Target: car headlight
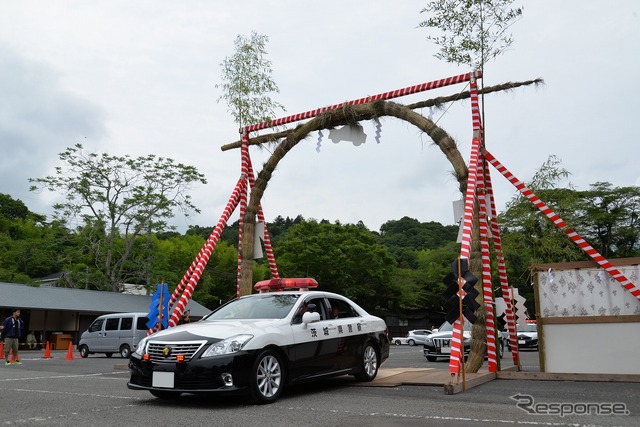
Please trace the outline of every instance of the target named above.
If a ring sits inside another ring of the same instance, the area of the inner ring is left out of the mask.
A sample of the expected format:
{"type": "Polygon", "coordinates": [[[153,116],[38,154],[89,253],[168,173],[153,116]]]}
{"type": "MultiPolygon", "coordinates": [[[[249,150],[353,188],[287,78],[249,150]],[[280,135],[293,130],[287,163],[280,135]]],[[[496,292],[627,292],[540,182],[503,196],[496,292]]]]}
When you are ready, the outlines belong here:
{"type": "Polygon", "coordinates": [[[139,341],[138,345],[134,353],[136,355],[140,357],[144,354],[147,344],[148,340],[147,336],[139,341]]]}
{"type": "Polygon", "coordinates": [[[234,353],[240,351],[245,345],[249,340],[253,338],[253,335],[247,334],[242,334],[233,336],[213,344],[205,351],[201,357],[212,357],[221,355],[234,353]]]}
{"type": "Polygon", "coordinates": [[[425,345],[433,346],[434,344],[433,339],[431,338],[426,338],[425,341],[425,345]]]}

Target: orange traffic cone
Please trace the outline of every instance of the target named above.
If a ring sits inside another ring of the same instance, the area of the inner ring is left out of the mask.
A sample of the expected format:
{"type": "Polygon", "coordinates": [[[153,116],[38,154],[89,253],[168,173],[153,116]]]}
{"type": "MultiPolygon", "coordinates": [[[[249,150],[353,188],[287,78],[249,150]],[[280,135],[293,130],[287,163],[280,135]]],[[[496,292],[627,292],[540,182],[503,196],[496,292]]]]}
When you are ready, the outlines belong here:
{"type": "Polygon", "coordinates": [[[51,355],[49,341],[46,341],[46,344],[45,353],[43,357],[44,358],[51,358],[51,355]]]}
{"type": "Polygon", "coordinates": [[[0,357],[4,357],[4,342],[0,342],[0,357]]]}
{"type": "Polygon", "coordinates": [[[69,345],[67,355],[65,359],[66,360],[73,360],[73,346],[71,342],[69,342],[69,345]]]}

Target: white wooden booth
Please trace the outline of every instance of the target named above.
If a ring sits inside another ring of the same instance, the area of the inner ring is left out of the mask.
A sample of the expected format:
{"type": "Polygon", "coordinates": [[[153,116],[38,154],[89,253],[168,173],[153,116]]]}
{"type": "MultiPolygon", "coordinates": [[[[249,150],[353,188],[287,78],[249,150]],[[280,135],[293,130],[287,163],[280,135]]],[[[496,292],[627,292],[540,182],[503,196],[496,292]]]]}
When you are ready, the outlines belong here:
{"type": "MultiPolygon", "coordinates": [[[[540,350],[540,372],[595,374],[629,374],[640,375],[640,301],[623,287],[594,261],[536,265],[534,269],[534,286],[540,350]]],[[[608,260],[635,284],[640,284],[640,257],[608,260]]]]}

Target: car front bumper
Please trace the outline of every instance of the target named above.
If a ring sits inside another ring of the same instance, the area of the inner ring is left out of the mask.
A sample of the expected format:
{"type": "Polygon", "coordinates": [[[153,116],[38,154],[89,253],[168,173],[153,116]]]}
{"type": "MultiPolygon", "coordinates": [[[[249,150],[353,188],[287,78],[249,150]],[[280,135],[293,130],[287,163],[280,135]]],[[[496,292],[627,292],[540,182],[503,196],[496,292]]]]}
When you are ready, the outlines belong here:
{"type": "Polygon", "coordinates": [[[195,358],[186,362],[159,362],[145,361],[133,354],[128,364],[131,375],[127,387],[131,389],[142,390],[152,390],[202,394],[211,393],[220,393],[237,394],[246,392],[250,382],[250,373],[253,360],[255,355],[253,351],[241,351],[230,355],[226,355],[207,358],[195,358]]]}
{"type": "MultiPolygon", "coordinates": [[[[450,356],[450,347],[445,348],[441,347],[437,347],[433,345],[425,344],[423,347],[423,355],[426,357],[431,357],[442,358],[450,356]]],[[[470,344],[465,344],[464,351],[465,355],[469,354],[470,350],[470,344]]]]}
{"type": "Polygon", "coordinates": [[[519,336],[518,341],[518,348],[523,349],[534,348],[538,348],[538,339],[536,338],[529,338],[531,337],[524,338],[520,338],[519,336]]]}

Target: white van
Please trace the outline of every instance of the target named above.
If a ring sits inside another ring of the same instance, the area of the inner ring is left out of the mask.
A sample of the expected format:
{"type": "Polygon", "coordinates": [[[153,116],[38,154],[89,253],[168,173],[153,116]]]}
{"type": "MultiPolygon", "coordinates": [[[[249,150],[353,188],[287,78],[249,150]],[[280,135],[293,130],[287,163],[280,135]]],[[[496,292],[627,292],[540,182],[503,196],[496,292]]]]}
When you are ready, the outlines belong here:
{"type": "Polygon", "coordinates": [[[81,336],[78,345],[78,349],[82,358],[87,358],[90,354],[99,353],[104,353],[107,357],[111,357],[113,353],[118,353],[124,358],[128,358],[132,352],[136,349],[139,341],[146,336],[148,329],[146,325],[147,321],[147,313],[117,313],[99,316],[81,336]]]}

